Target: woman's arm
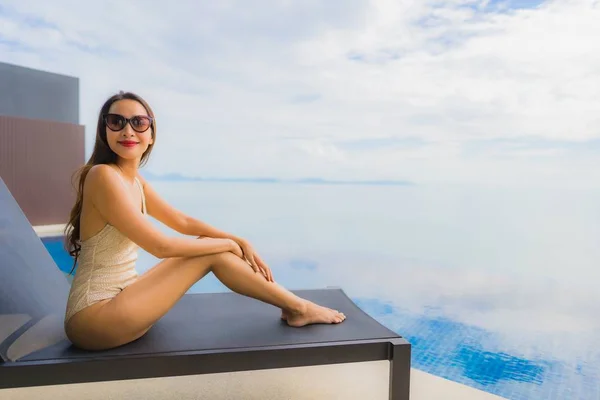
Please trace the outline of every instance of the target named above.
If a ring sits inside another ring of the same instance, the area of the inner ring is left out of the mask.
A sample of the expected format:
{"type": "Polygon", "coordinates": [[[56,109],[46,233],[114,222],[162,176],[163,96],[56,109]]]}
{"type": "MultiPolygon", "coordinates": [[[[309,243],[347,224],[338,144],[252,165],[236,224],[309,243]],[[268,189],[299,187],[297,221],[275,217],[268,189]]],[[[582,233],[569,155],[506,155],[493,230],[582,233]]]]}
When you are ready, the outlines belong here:
{"type": "Polygon", "coordinates": [[[171,205],[163,199],[143,177],[139,176],[140,181],[143,183],[148,214],[172,229],[182,234],[191,236],[230,239],[238,243],[244,241],[241,238],[218,229],[204,222],[185,214],[171,205]]]}
{"type": "Polygon", "coordinates": [[[182,234],[200,237],[207,237],[226,240],[233,242],[234,252],[239,248],[241,252],[240,256],[248,261],[252,268],[257,272],[261,271],[268,281],[274,281],[271,270],[263,260],[261,259],[248,241],[239,237],[220,230],[206,223],[187,215],[173,207],[164,200],[158,194],[152,187],[142,176],[137,177],[143,182],[147,210],[150,215],[174,230],[182,234]]]}
{"type": "MultiPolygon", "coordinates": [[[[92,168],[87,176],[83,195],[92,199],[92,203],[106,221],[117,229],[135,243],[149,253],[159,258],[199,256],[231,251],[235,249],[236,245],[234,241],[229,239],[201,240],[189,238],[170,237],[165,235],[153,226],[149,220],[143,217],[133,199],[126,191],[116,171],[106,165],[97,165],[92,168]]],[[[178,223],[174,217],[171,222],[178,223]]]]}

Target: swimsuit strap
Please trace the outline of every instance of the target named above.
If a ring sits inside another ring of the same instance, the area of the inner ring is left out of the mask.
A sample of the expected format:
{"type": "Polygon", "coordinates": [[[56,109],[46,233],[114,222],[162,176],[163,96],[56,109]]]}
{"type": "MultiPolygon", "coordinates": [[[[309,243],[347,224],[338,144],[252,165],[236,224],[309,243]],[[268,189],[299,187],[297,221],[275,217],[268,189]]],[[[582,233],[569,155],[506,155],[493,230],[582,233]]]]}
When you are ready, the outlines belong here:
{"type": "MultiPolygon", "coordinates": [[[[146,215],[146,207],[145,196],[142,184],[136,176],[134,179],[141,193],[142,203],[142,213],[146,215]]],[[[117,174],[121,180],[124,186],[127,188],[129,187],[127,183],[123,177],[122,174],[117,172],[117,174]]]]}
{"type": "Polygon", "coordinates": [[[142,184],[141,183],[137,177],[134,178],[139,188],[141,193],[142,203],[142,211],[145,215],[146,213],[146,207],[145,196],[142,184]]]}

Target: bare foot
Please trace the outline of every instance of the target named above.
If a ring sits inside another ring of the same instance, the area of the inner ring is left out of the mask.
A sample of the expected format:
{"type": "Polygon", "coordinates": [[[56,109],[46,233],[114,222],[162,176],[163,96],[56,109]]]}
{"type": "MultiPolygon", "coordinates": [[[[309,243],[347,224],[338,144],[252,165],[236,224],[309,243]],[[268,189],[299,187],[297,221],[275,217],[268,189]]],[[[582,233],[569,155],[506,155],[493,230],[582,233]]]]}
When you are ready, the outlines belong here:
{"type": "Polygon", "coordinates": [[[343,322],[346,318],[344,314],[334,310],[324,307],[318,305],[307,300],[306,305],[306,309],[302,312],[295,314],[288,312],[283,312],[282,317],[286,316],[288,325],[295,327],[300,327],[311,324],[335,324],[343,322]]]}

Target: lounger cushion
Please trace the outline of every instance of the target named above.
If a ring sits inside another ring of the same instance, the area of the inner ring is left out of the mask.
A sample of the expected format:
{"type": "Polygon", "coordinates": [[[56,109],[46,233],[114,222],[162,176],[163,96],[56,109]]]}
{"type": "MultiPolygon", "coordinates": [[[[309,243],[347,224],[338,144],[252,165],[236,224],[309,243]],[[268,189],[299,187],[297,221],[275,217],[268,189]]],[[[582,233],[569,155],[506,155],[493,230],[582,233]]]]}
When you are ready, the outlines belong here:
{"type": "Polygon", "coordinates": [[[313,325],[300,328],[292,328],[280,319],[280,310],[270,305],[233,293],[189,294],[184,296],[146,335],[134,342],[114,349],[98,352],[91,352],[78,349],[66,341],[24,357],[22,361],[77,358],[127,356],[193,351],[213,350],[321,343],[388,338],[396,338],[401,337],[380,324],[360,309],[340,289],[297,290],[296,293],[313,301],[344,312],[348,318],[344,323],[336,325],[313,325]]]}
{"type": "MultiPolygon", "coordinates": [[[[65,276],[58,268],[2,179],[0,179],[0,320],[13,320],[18,316],[26,316],[31,325],[50,316],[54,319],[59,318],[64,315],[69,288],[69,284],[65,276]]],[[[2,332],[3,339],[0,343],[0,360],[5,361],[9,359],[7,352],[10,346],[30,325],[15,328],[12,332],[2,332]]],[[[20,344],[21,353],[28,348],[35,349],[36,343],[27,344],[23,339],[20,344]]]]}

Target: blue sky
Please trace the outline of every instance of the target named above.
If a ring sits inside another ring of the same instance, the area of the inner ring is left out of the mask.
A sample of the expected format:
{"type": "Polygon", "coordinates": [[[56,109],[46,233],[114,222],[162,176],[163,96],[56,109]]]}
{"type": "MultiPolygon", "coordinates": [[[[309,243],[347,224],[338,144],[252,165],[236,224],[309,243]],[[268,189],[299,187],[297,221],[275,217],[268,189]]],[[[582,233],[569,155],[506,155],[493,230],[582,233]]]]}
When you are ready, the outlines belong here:
{"type": "Polygon", "coordinates": [[[417,182],[495,183],[513,185],[552,184],[558,180],[585,185],[599,181],[600,98],[598,94],[600,62],[600,4],[590,0],[526,0],[486,1],[468,0],[394,1],[390,0],[258,1],[196,2],[186,0],[171,8],[158,1],[107,2],[92,5],[70,0],[1,0],[0,5],[0,61],[76,76],[81,80],[81,123],[87,126],[89,156],[97,111],[106,97],[121,89],[135,91],[147,98],[157,113],[159,132],[156,149],[147,168],[153,172],[217,176],[272,176],[286,178],[313,176],[336,179],[405,179],[417,182]]]}

